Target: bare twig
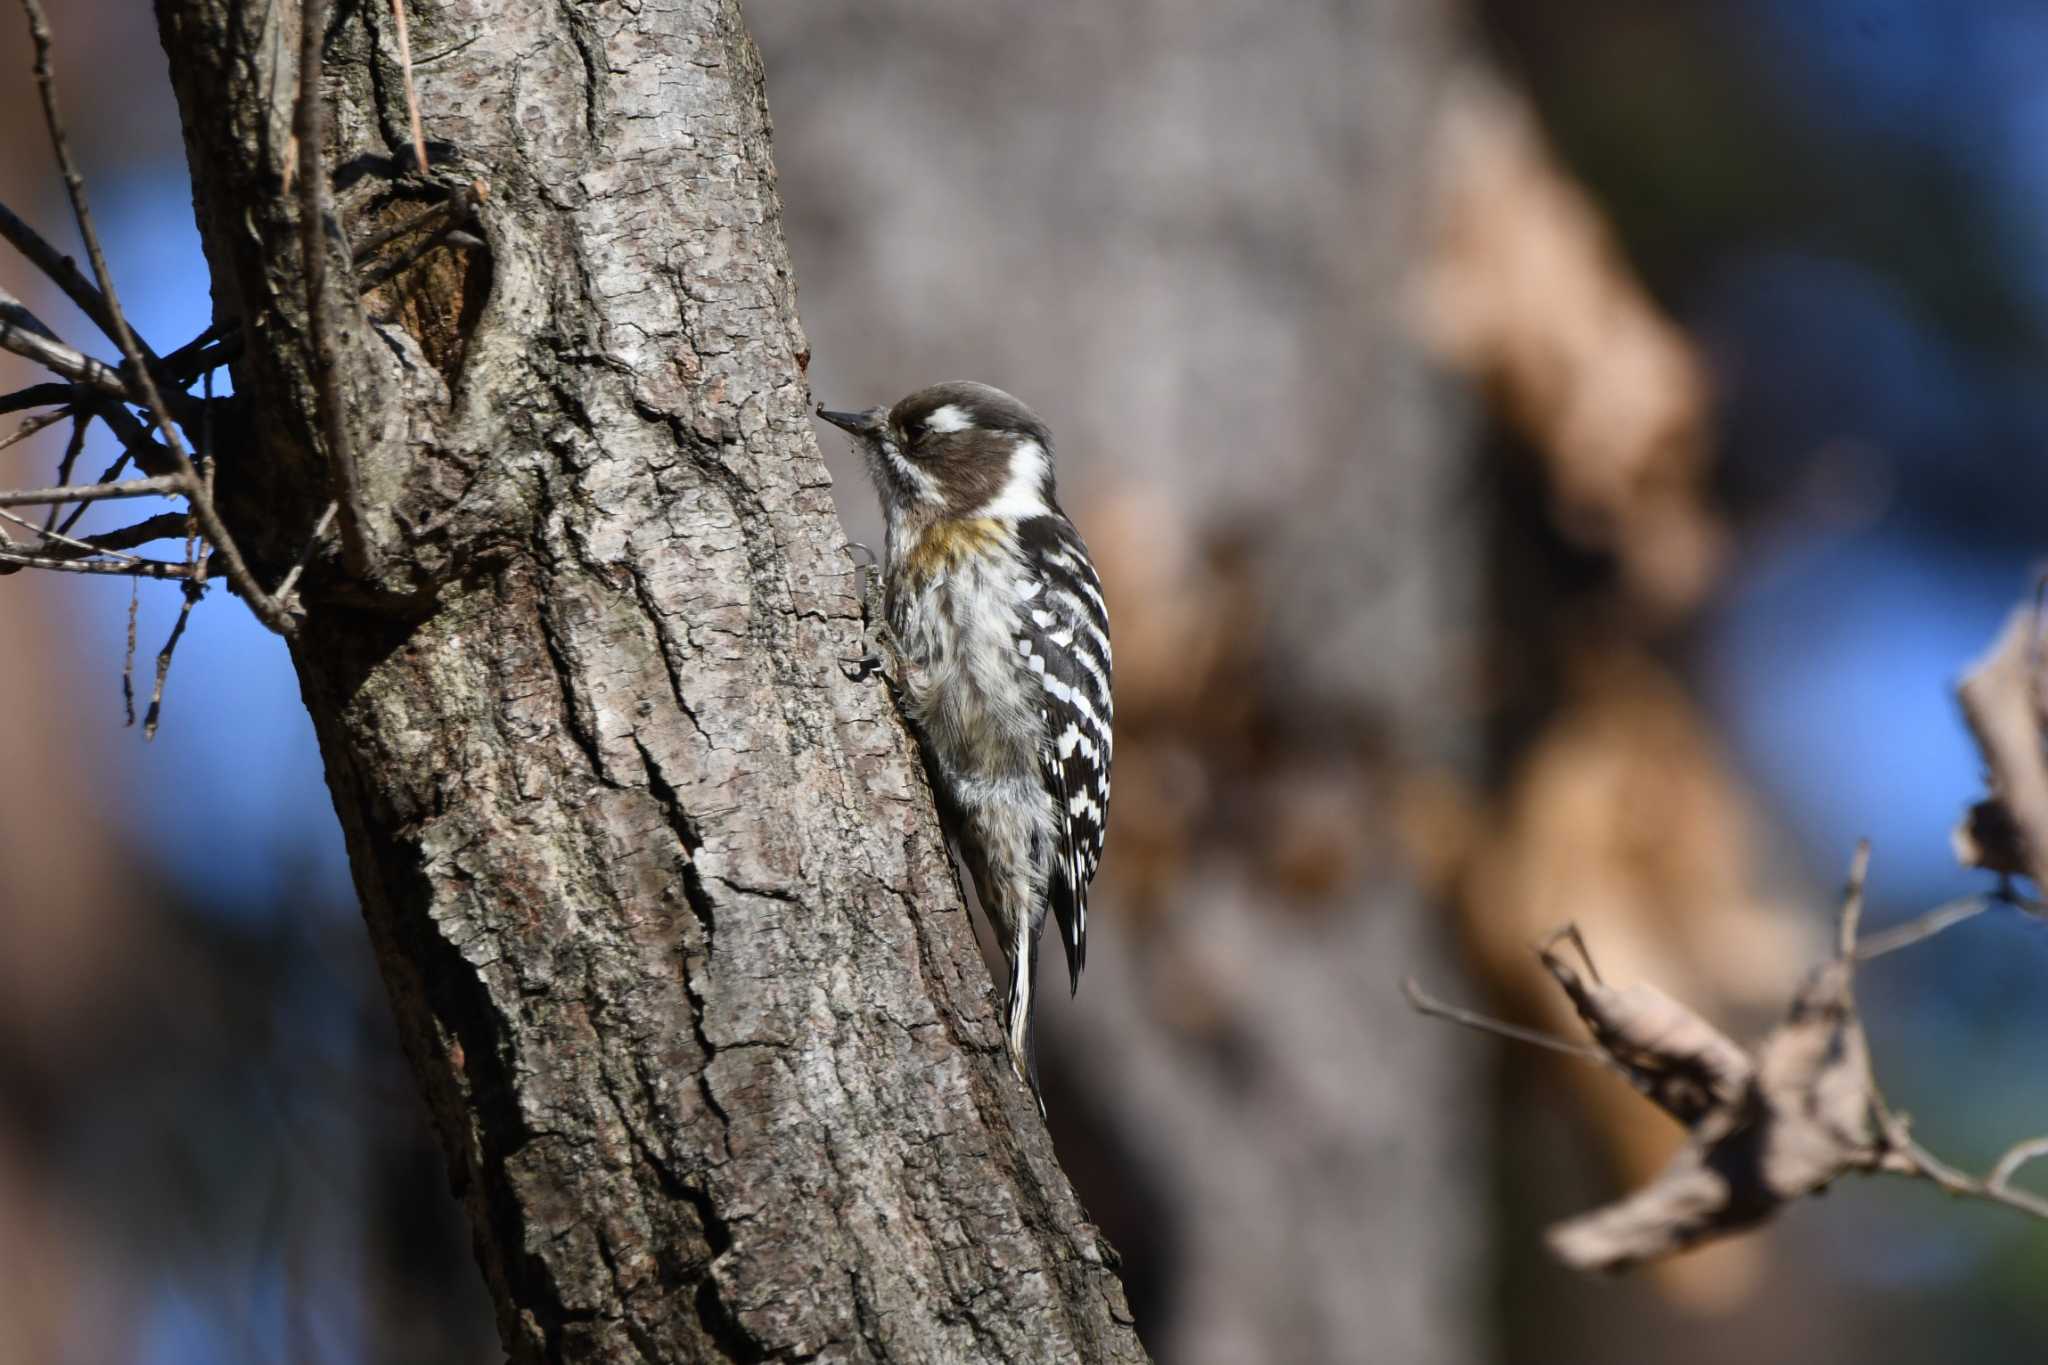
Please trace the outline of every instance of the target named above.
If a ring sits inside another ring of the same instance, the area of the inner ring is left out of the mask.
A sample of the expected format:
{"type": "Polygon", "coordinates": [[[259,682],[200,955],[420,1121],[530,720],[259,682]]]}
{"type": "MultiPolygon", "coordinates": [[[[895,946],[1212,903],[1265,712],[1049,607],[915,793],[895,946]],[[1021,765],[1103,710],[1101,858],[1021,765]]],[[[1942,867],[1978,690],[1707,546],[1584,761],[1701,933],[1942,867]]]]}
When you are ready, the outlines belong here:
{"type": "MultiPolygon", "coordinates": [[[[132,457],[130,451],[125,448],[94,482],[98,485],[104,485],[118,480],[132,457]]],[[[70,532],[89,509],[90,502],[80,502],[74,506],[57,529],[63,532],[70,532]]]]}
{"type": "Polygon", "coordinates": [[[1856,961],[1866,962],[1913,945],[1977,916],[1999,902],[1990,896],[1974,896],[1948,902],[1909,921],[1859,940],[1856,949],[1856,961]]]}
{"type": "Polygon", "coordinates": [[[85,385],[101,395],[125,400],[130,390],[120,372],[62,342],[12,294],[0,287],[0,348],[21,356],[75,383],[85,385]]]}
{"type": "Polygon", "coordinates": [[[0,548],[0,564],[70,573],[185,580],[193,577],[192,572],[184,563],[152,560],[111,560],[67,559],[0,548]]]}
{"type": "Polygon", "coordinates": [[[1596,985],[1605,985],[1604,981],[1576,922],[1569,922],[1550,934],[1538,948],[1539,957],[1550,954],[1559,942],[1570,942],[1587,974],[1596,985]]]}
{"type": "Polygon", "coordinates": [[[429,225],[451,211],[461,212],[468,202],[468,191],[447,198],[439,199],[405,218],[378,230],[352,245],[352,263],[359,267],[370,263],[382,247],[397,239],[429,225]]]}
{"type": "Polygon", "coordinates": [[[74,385],[66,383],[42,383],[29,386],[0,396],[0,414],[40,407],[69,405],[77,396],[78,391],[74,385]]]}
{"type": "MultiPolygon", "coordinates": [[[[120,345],[113,312],[105,296],[80,273],[71,259],[63,254],[24,221],[0,202],[0,234],[65,293],[78,308],[109,339],[120,345]]],[[[156,359],[145,345],[138,342],[145,359],[155,365],[156,359]]]]}
{"type": "Polygon", "coordinates": [[[0,439],[0,451],[29,439],[43,430],[72,416],[70,409],[61,409],[53,412],[37,415],[24,420],[20,427],[13,433],[0,439]]]}
{"type": "MultiPolygon", "coordinates": [[[[138,523],[85,537],[75,538],[56,531],[41,531],[45,543],[15,548],[49,558],[70,559],[109,554],[132,560],[137,557],[124,553],[131,548],[157,540],[175,537],[183,532],[188,522],[187,514],[168,512],[154,515],[138,523]]],[[[0,509],[0,519],[32,529],[25,520],[0,509]]]]}
{"type": "MultiPolygon", "coordinates": [[[[204,495],[210,501],[215,495],[216,463],[213,454],[212,419],[213,411],[213,372],[209,370],[204,374],[202,415],[200,425],[198,452],[204,495]]],[[[198,554],[198,528],[195,518],[188,522],[186,529],[185,560],[195,568],[195,581],[204,582],[206,559],[198,554]]]]}
{"type": "MultiPolygon", "coordinates": [[[[60,485],[70,483],[89,428],[89,418],[82,412],[73,417],[73,428],[60,461],[57,473],[57,481],[60,485]]],[[[46,537],[54,530],[61,508],[51,503],[41,530],[46,537]]]]}
{"type": "Polygon", "coordinates": [[[362,490],[339,393],[340,362],[330,311],[326,225],[329,214],[329,190],[323,159],[325,108],[320,89],[323,44],[329,0],[305,0],[301,16],[300,83],[294,114],[294,132],[299,150],[300,227],[309,329],[312,339],[316,404],[332,473],[345,562],[351,574],[362,579],[372,575],[373,559],[365,534],[362,490]]]}
{"type": "Polygon", "coordinates": [[[279,633],[289,633],[293,623],[259,587],[204,489],[190,453],[153,378],[142,349],[125,317],[91,217],[83,181],[70,152],[57,97],[51,62],[52,36],[40,0],[19,0],[28,21],[35,57],[33,71],[45,116],[50,140],[116,341],[124,358],[130,381],[154,419],[184,481],[193,510],[209,540],[221,555],[231,582],[260,621],[279,633]]]}
{"type": "MultiPolygon", "coordinates": [[[[1886,1162],[1881,1168],[1887,1173],[1928,1179],[1953,1196],[1981,1199],[2000,1204],[2042,1219],[2048,1219],[2048,1200],[2024,1190],[2018,1190],[1994,1177],[1980,1180],[1942,1161],[1909,1136],[1902,1135],[1889,1145],[1886,1162]]],[[[2019,1145],[2026,1147],[2039,1143],[2048,1143],[2048,1136],[2019,1145]]]]}
{"type": "Polygon", "coordinates": [[[122,690],[126,724],[131,727],[135,724],[136,717],[134,708],[133,669],[136,650],[139,603],[139,579],[131,579],[131,598],[127,617],[126,644],[122,677],[122,690]]]}
{"type": "Polygon", "coordinates": [[[1994,1166],[1986,1182],[1991,1188],[2005,1188],[2021,1167],[2031,1161],[2048,1155],[2048,1134],[2019,1142],[2009,1149],[1994,1166]]]}
{"type": "Polygon", "coordinates": [[[0,507],[91,501],[120,498],[185,494],[191,490],[184,476],[173,474],[116,482],[0,491],[0,507]]]}
{"type": "Polygon", "coordinates": [[[187,582],[178,616],[164,645],[157,656],[152,693],[143,724],[145,741],[153,740],[159,725],[164,690],[174,651],[186,628],[193,607],[202,595],[203,590],[197,582],[187,582]]]}
{"type": "Polygon", "coordinates": [[[23,547],[30,552],[56,558],[75,558],[102,553],[111,553],[122,559],[134,560],[135,556],[97,546],[90,542],[38,527],[33,522],[0,508],[0,520],[19,527],[41,537],[42,542],[23,547]]]}
{"type": "Polygon", "coordinates": [[[292,608],[292,599],[299,579],[313,557],[337,514],[338,503],[330,501],[317,520],[298,559],[279,584],[275,596],[288,610],[292,608]]]}
{"type": "Polygon", "coordinates": [[[356,246],[352,259],[356,267],[370,266],[380,248],[419,229],[432,228],[428,235],[389,261],[366,270],[356,277],[357,294],[366,295],[406,270],[439,245],[482,247],[488,244],[463,229],[475,221],[476,210],[488,195],[488,182],[478,179],[455,189],[447,197],[375,233],[356,246]]]}
{"type": "Polygon", "coordinates": [[[1865,899],[1865,891],[1871,852],[1870,841],[1866,838],[1858,841],[1854,851],[1838,917],[1837,953],[1840,958],[1853,961],[1857,955],[1857,942],[1865,899]]]}
{"type": "Polygon", "coordinates": [[[172,451],[151,437],[150,430],[126,405],[132,398],[116,401],[93,396],[81,399],[77,406],[104,422],[122,445],[126,454],[148,474],[157,475],[178,473],[178,463],[172,451]]]}
{"type": "Polygon", "coordinates": [[[226,364],[240,353],[241,343],[238,324],[217,322],[210,325],[197,336],[162,359],[161,368],[175,383],[187,383],[205,371],[226,364]]]}
{"type": "Polygon", "coordinates": [[[1610,1067],[1610,1059],[1598,1048],[1518,1025],[1444,1002],[1430,995],[1411,977],[1403,982],[1404,993],[1412,1007],[1423,1015],[1442,1019],[1476,1031],[1544,1048],[1610,1067]]]}
{"type": "Polygon", "coordinates": [[[414,79],[405,4],[405,0],[390,0],[394,20],[396,41],[418,170],[423,176],[429,171],[421,118],[414,79]]]}
{"type": "Polygon", "coordinates": [[[452,218],[438,226],[395,258],[364,272],[358,283],[361,290],[365,293],[382,285],[405,271],[437,247],[455,240],[462,219],[452,218]]]}

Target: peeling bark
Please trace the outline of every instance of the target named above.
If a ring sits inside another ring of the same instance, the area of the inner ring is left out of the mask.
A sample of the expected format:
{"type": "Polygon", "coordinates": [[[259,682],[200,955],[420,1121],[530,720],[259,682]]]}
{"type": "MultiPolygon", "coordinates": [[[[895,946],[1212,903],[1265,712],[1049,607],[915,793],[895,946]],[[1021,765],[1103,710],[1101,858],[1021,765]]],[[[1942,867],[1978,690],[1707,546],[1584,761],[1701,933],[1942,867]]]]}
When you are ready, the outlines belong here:
{"type": "MultiPolygon", "coordinates": [[[[378,957],[468,1209],[508,1350],[518,1360],[1142,1361],[1110,1249],[1079,1209],[1025,1093],[1010,1080],[990,992],[912,749],[879,683],[848,681],[840,664],[858,652],[857,602],[813,435],[757,57],[733,0],[687,0],[672,10],[420,0],[410,34],[437,185],[407,175],[407,121],[385,7],[340,4],[326,39],[324,88],[339,225],[355,241],[463,183],[488,182],[475,228],[489,251],[445,248],[329,319],[378,581],[349,582],[328,552],[306,576],[309,619],[293,647],[378,957]]],[[[298,9],[226,0],[158,0],[221,320],[242,326],[234,416],[221,426],[221,503],[264,581],[275,582],[329,497],[290,172],[298,9]]],[[[346,239],[326,233],[337,298],[354,297],[346,239]]]]}

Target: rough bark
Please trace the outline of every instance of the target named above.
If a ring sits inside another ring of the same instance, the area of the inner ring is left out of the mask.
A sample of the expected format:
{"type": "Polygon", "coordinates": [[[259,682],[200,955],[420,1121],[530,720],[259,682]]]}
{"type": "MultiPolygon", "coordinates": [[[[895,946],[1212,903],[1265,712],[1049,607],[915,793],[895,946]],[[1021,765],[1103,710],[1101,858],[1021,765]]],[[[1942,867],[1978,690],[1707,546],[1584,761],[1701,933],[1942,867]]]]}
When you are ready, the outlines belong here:
{"type": "MultiPolygon", "coordinates": [[[[508,1350],[517,1360],[1142,1360],[1110,1250],[1084,1216],[1003,1056],[990,992],[911,750],[879,684],[844,677],[859,631],[847,562],[813,438],[757,56],[733,0],[688,0],[669,10],[433,0],[410,7],[422,111],[438,179],[489,182],[477,228],[489,251],[447,249],[329,320],[378,581],[348,583],[328,553],[308,576],[311,617],[293,647],[378,956],[469,1212],[508,1350]]],[[[220,319],[242,325],[235,420],[223,422],[221,496],[238,533],[274,582],[331,493],[289,174],[299,9],[222,0],[159,0],[220,319]]],[[[386,7],[341,4],[324,44],[338,222],[358,239],[441,193],[403,175],[407,123],[386,7]]],[[[351,279],[343,239],[328,233],[338,296],[351,279]]]]}

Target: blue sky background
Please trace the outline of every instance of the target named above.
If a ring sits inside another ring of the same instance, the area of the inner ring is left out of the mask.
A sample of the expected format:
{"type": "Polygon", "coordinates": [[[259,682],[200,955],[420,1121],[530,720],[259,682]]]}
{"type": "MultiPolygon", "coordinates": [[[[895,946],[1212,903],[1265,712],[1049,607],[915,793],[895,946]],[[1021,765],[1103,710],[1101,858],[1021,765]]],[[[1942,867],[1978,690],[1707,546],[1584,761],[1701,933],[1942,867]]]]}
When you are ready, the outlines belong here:
{"type": "MultiPolygon", "coordinates": [[[[313,906],[349,903],[352,898],[346,859],[315,743],[285,646],[232,598],[223,585],[214,586],[196,610],[174,656],[158,735],[145,744],[140,725],[116,740],[125,780],[116,788],[125,827],[202,906],[230,918],[274,913],[292,899],[308,898],[313,906]]],[[[171,349],[201,332],[212,320],[207,276],[181,163],[147,165],[94,182],[95,214],[131,323],[161,351],[171,349]]],[[[130,585],[117,579],[67,575],[27,575],[9,581],[8,590],[47,593],[82,629],[64,642],[80,687],[100,704],[99,718],[116,725],[123,719],[120,672],[127,631],[130,585]]],[[[156,654],[174,623],[182,597],[173,583],[140,584],[135,686],[139,719],[148,696],[156,654]]],[[[118,450],[97,424],[81,465],[81,478],[107,465],[118,450]]],[[[69,338],[93,336],[88,323],[64,319],[64,308],[50,307],[52,325],[69,338]]],[[[85,528],[117,525],[120,508],[90,513],[85,528]]]]}

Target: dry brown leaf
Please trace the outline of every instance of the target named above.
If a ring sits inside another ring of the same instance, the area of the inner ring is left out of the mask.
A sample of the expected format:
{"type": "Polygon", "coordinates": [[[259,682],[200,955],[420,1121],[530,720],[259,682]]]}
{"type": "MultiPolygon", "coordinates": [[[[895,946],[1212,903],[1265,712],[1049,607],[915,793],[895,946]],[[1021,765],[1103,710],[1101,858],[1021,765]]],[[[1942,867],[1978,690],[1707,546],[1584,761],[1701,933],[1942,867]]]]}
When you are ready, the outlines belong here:
{"type": "MultiPolygon", "coordinates": [[[[1521,1019],[1555,1030],[1572,1027],[1571,1007],[1531,966],[1528,945],[1568,918],[1596,938],[1609,980],[1652,981],[1712,1017],[1765,1019],[1779,1008],[1817,947],[1813,922],[1765,891],[1753,804],[1682,685],[1648,653],[1614,646],[1578,657],[1567,675],[1567,702],[1521,759],[1491,829],[1470,837],[1473,856],[1460,890],[1461,923],[1472,958],[1521,1019]]],[[[1672,1159],[1672,1132],[1642,1121],[1636,1102],[1597,1074],[1575,1069],[1561,1073],[1626,1187],[1650,1181],[1672,1159]]],[[[1738,1303],[1763,1273],[1757,1248],[1731,1244],[1710,1260],[1692,1257],[1660,1267],[1659,1287],[1676,1302],[1704,1313],[1738,1303]]]]}
{"type": "Polygon", "coordinates": [[[2043,669],[2038,608],[2029,606],[2016,610],[1992,650],[1972,668],[1957,687],[1960,704],[1986,765],[1991,797],[1972,806],[1951,839],[1960,862],[2004,874],[2022,873],[2048,893],[2048,730],[2042,710],[2043,669]]]}
{"type": "Polygon", "coordinates": [[[1707,499],[1710,389],[1705,364],[1640,285],[1591,199],[1551,154],[1528,104],[1490,74],[1475,73],[1452,90],[1442,125],[1436,237],[1414,311],[1422,339],[1446,362],[1481,382],[1515,428],[1541,455],[1552,492],[1552,519],[1568,540],[1615,556],[1629,597],[1667,621],[1699,605],[1725,560],[1726,531],[1707,499]]]}
{"type": "Polygon", "coordinates": [[[1649,983],[1638,982],[1619,989],[1581,977],[1559,953],[1555,939],[1540,950],[1540,959],[1571,1000],[1596,1043],[1640,1091],[1689,1130],[1713,1116],[1734,1111],[1755,1077],[1755,1067],[1743,1049],[1697,1014],[1649,983]]]}
{"type": "Polygon", "coordinates": [[[1851,967],[1834,959],[1810,972],[1787,1017],[1759,1046],[1754,1064],[1711,1025],[1648,987],[1624,992],[1580,986],[1593,1006],[1587,1020],[1604,1052],[1661,1106],[1672,1109],[1658,1089],[1674,1077],[1709,1076],[1712,1080],[1680,1089],[1693,1132],[1685,1145],[1654,1181],[1622,1200],[1552,1227],[1547,1240],[1557,1255],[1575,1268],[1616,1272],[1708,1239],[1749,1229],[1848,1171],[1875,1169],[1881,1150],[1866,1043],[1853,1003],[1851,967]]]}

